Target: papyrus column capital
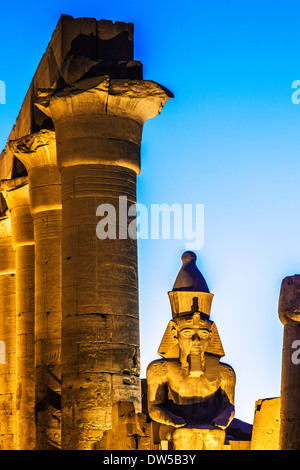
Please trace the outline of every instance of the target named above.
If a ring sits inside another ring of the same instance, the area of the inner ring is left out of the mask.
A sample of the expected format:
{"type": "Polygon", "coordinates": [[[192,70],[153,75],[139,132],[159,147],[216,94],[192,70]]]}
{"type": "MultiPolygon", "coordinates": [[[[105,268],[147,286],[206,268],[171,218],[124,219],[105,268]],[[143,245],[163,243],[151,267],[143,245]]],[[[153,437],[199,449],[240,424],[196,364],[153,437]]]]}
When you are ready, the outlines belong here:
{"type": "Polygon", "coordinates": [[[57,158],[55,132],[51,130],[42,129],[39,132],[27,135],[19,139],[10,141],[9,146],[16,156],[24,165],[28,173],[30,205],[32,215],[44,211],[61,209],[61,179],[60,174],[57,168],[57,158]]]}
{"type": "Polygon", "coordinates": [[[138,80],[112,79],[108,76],[102,76],[83,80],[56,92],[52,90],[40,90],[36,105],[55,122],[67,115],[80,114],[101,114],[127,117],[143,124],[146,120],[158,115],[169,98],[174,96],[169,90],[154,82],[149,80],[138,80]]]}
{"type": "Polygon", "coordinates": [[[4,197],[8,206],[9,210],[15,209],[15,208],[29,205],[29,194],[28,179],[28,175],[23,177],[19,177],[14,179],[1,180],[1,190],[4,197]]]}
{"type": "Polygon", "coordinates": [[[172,95],[169,91],[152,81],[116,79],[111,79],[107,76],[103,76],[80,81],[72,86],[66,87],[62,90],[55,92],[47,90],[40,90],[36,105],[53,120],[56,133],[58,169],[62,170],[67,167],[85,164],[96,164],[120,166],[130,169],[139,175],[140,167],[140,150],[143,126],[144,121],[159,114],[166,102],[172,95]]]}
{"type": "Polygon", "coordinates": [[[7,180],[2,180],[0,184],[0,188],[5,199],[9,210],[10,210],[12,226],[12,238],[14,247],[25,245],[34,245],[33,227],[32,218],[30,212],[29,193],[28,176],[7,180]]]}
{"type": "Polygon", "coordinates": [[[55,132],[51,130],[43,129],[38,132],[24,136],[16,140],[9,141],[9,146],[15,155],[24,165],[28,171],[33,168],[49,166],[57,166],[55,132]]]}
{"type": "Polygon", "coordinates": [[[292,275],[294,276],[289,276],[283,279],[280,293],[278,310],[280,319],[283,324],[300,323],[300,275],[292,275]]]}

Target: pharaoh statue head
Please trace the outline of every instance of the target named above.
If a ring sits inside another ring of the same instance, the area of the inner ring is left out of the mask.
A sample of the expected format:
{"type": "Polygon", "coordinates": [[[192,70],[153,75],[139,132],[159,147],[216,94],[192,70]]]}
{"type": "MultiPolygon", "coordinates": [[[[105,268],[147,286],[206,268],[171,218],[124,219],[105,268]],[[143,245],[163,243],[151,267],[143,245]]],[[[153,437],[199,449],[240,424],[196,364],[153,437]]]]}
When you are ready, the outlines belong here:
{"type": "Polygon", "coordinates": [[[182,266],[175,281],[173,288],[169,295],[172,311],[172,319],[168,325],[159,348],[158,354],[167,359],[179,359],[183,368],[189,369],[190,375],[200,374],[204,373],[205,361],[219,361],[224,355],[222,344],[215,323],[210,320],[210,313],[213,296],[209,291],[206,281],[196,265],[196,256],[193,252],[187,251],[182,256],[182,266]]]}

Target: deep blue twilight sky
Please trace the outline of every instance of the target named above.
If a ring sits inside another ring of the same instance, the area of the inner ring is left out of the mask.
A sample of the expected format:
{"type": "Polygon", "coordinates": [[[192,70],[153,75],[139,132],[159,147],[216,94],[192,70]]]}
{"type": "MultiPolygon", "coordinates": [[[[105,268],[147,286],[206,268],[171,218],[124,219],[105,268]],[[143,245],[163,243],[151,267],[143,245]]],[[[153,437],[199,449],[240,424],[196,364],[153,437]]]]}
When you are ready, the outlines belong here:
{"type": "MultiPolygon", "coordinates": [[[[138,201],[149,207],[155,203],[204,204],[204,247],[196,252],[199,266],[214,296],[211,317],[217,325],[226,355],[224,361],[232,365],[237,375],[236,398],[236,418],[253,422],[255,400],[280,395],[282,326],[278,318],[277,307],[281,281],[286,276],[300,272],[300,106],[292,103],[292,81],[300,79],[299,43],[300,39],[300,3],[295,0],[198,0],[176,1],[116,0],[112,2],[64,0],[39,2],[30,1],[1,2],[0,26],[0,79],[7,83],[6,105],[0,105],[0,146],[2,150],[16,118],[33,75],[62,13],[78,17],[84,16],[135,23],[135,58],[144,64],[144,78],[158,82],[171,90],[176,97],[167,103],[160,116],[146,122],[143,135],[142,152],[142,170],[138,180],[138,201]]],[[[140,317],[142,377],[149,362],[157,358],[157,350],[171,314],[167,292],[171,290],[181,263],[180,257],[185,248],[185,240],[139,240],[140,317]]]]}

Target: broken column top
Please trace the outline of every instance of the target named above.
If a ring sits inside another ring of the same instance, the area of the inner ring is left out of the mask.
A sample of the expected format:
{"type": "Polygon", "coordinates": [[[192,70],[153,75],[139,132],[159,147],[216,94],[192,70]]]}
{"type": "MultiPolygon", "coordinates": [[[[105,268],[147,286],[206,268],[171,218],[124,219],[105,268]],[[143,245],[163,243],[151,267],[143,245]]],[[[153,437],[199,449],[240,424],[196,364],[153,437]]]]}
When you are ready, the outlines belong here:
{"type": "Polygon", "coordinates": [[[279,317],[282,323],[285,324],[293,322],[300,322],[300,275],[294,274],[296,275],[288,276],[283,279],[281,286],[279,302],[278,309],[279,317]]]}
{"type": "MultiPolygon", "coordinates": [[[[53,123],[41,110],[34,106],[39,89],[50,89],[57,90],[73,84],[82,79],[103,75],[118,79],[143,79],[142,64],[134,59],[133,32],[133,24],[116,21],[100,20],[93,18],[74,18],[68,15],[62,15],[45,52],[39,64],[23,103],[15,124],[9,136],[8,141],[15,140],[43,129],[53,129],[53,123]]],[[[0,180],[26,175],[26,170],[19,160],[15,156],[7,144],[0,156],[0,180]]]]}

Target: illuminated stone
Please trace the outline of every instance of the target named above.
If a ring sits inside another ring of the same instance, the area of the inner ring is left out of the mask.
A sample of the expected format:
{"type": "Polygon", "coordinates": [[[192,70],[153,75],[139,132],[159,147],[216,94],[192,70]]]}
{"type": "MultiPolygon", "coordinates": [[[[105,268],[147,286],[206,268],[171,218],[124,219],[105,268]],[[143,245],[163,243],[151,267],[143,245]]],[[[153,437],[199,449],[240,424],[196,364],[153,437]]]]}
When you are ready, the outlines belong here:
{"type": "Polygon", "coordinates": [[[279,317],[284,326],[283,348],[282,355],[281,397],[280,427],[279,442],[279,446],[280,450],[300,450],[300,362],[299,358],[300,340],[300,275],[295,275],[284,278],[282,282],[279,301],[279,317]]]}
{"type": "Polygon", "coordinates": [[[100,204],[112,204],[118,213],[118,196],[126,196],[128,205],[136,203],[136,178],[140,170],[140,150],[142,131],[144,121],[157,115],[171,94],[155,82],[139,80],[111,79],[108,75],[81,80],[74,85],[57,92],[42,90],[36,104],[54,123],[57,145],[57,160],[62,182],[62,397],[62,449],[90,449],[101,439],[101,432],[111,427],[111,408],[114,403],[127,400],[134,401],[137,412],[140,408],[139,360],[137,244],[135,238],[99,239],[96,233],[97,218],[95,213],[100,204]],[[98,390],[103,377],[109,392],[104,398],[98,390]],[[107,326],[106,334],[110,340],[101,345],[103,321],[107,326]],[[82,383],[88,375],[89,381],[83,393],[82,383]],[[122,338],[133,338],[124,343],[122,338]],[[81,334],[88,328],[88,335],[81,334]]]}
{"type": "Polygon", "coordinates": [[[96,446],[96,450],[150,450],[150,424],[146,419],[146,415],[141,413],[136,413],[133,404],[129,402],[118,402],[113,405],[112,410],[112,429],[108,431],[105,431],[101,440],[96,446]]]}
{"type": "Polygon", "coordinates": [[[61,181],[60,174],[57,168],[55,132],[46,130],[42,130],[35,134],[31,134],[15,141],[10,141],[10,147],[16,156],[24,165],[28,171],[30,208],[33,219],[35,250],[35,356],[36,378],[36,450],[47,450],[61,445],[60,415],[61,401],[61,254],[61,181]]]}
{"type": "MultiPolygon", "coordinates": [[[[70,85],[87,75],[95,72],[99,75],[104,75],[108,70],[114,78],[142,79],[142,64],[133,58],[133,24],[102,19],[98,20],[94,18],[74,18],[70,15],[62,14],[52,35],[51,39],[32,79],[21,108],[11,132],[8,141],[15,140],[30,134],[35,130],[47,127],[49,120],[34,104],[36,100],[38,91],[42,88],[55,90],[66,85],[70,85]]],[[[0,180],[22,175],[23,166],[14,155],[8,144],[1,154],[0,180]]]]}
{"type": "Polygon", "coordinates": [[[16,255],[16,355],[16,376],[17,390],[16,394],[17,438],[17,450],[33,450],[35,446],[35,363],[34,320],[35,313],[34,300],[34,241],[32,217],[30,212],[28,178],[21,177],[16,179],[1,182],[2,192],[10,212],[12,231],[12,240],[16,255]]]}
{"type": "Polygon", "coordinates": [[[5,346],[4,357],[0,364],[0,449],[5,450],[14,450],[16,447],[16,440],[17,436],[16,431],[16,315],[15,292],[16,287],[15,264],[15,252],[12,245],[11,224],[10,216],[8,210],[0,219],[0,339],[5,346]]]}
{"type": "Polygon", "coordinates": [[[170,295],[173,319],[169,323],[158,352],[163,358],[152,362],[147,369],[148,401],[148,408],[149,414],[153,421],[153,436],[154,444],[161,443],[161,448],[166,449],[166,442],[170,442],[171,448],[175,450],[223,450],[225,438],[225,431],[234,417],[234,403],[235,373],[229,365],[220,362],[220,358],[225,355],[215,324],[209,320],[211,299],[207,302],[209,292],[201,274],[195,264],[196,258],[195,253],[187,252],[182,255],[183,265],[175,282],[173,292],[176,292],[176,308],[174,308],[174,295],[170,295]],[[201,309],[202,304],[205,308],[201,309]]]}
{"type": "Polygon", "coordinates": [[[279,436],[280,414],[280,398],[270,398],[268,399],[260,399],[255,404],[255,411],[251,444],[250,450],[278,450],[279,446],[279,436]]]}

